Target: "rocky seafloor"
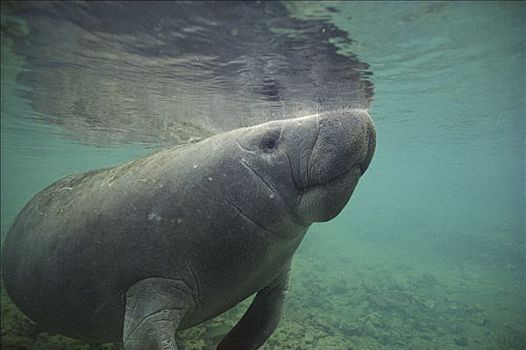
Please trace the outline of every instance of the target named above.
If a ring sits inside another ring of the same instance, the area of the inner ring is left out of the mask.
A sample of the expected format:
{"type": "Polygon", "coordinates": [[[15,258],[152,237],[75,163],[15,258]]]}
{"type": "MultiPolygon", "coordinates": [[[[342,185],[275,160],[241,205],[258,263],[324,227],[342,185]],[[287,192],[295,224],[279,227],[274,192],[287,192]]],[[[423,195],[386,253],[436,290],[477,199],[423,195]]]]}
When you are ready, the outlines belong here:
{"type": "MultiPolygon", "coordinates": [[[[261,349],[267,350],[304,349],[337,350],[416,349],[515,350],[526,349],[526,325],[512,302],[508,301],[510,286],[503,287],[500,295],[496,290],[497,276],[494,281],[469,266],[455,266],[438,270],[405,263],[398,258],[377,258],[381,252],[365,248],[344,255],[335,253],[335,249],[321,240],[311,239],[294,258],[292,285],[285,307],[284,316],[277,330],[261,349]],[[495,302],[495,298],[502,298],[501,302],[495,302]]],[[[95,347],[58,335],[48,334],[21,314],[10,302],[2,289],[1,346],[2,350],[19,349],[52,350],[119,349],[111,344],[95,347]]],[[[250,299],[228,312],[199,326],[178,334],[182,350],[212,350],[242,315],[250,299]]]]}

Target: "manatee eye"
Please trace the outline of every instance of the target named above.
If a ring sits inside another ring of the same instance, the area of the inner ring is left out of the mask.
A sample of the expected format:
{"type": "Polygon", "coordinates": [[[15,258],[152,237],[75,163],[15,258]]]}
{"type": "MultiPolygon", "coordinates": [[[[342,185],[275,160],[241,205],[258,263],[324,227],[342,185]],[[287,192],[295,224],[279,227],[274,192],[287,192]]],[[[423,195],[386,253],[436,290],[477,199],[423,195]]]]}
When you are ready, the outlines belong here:
{"type": "Polygon", "coordinates": [[[265,149],[269,150],[274,149],[276,145],[276,141],[273,137],[267,136],[265,136],[261,141],[259,147],[261,149],[265,149]]]}
{"type": "Polygon", "coordinates": [[[275,149],[277,147],[279,138],[281,134],[281,130],[279,129],[275,129],[273,130],[269,130],[262,138],[259,143],[259,148],[264,151],[271,151],[275,149]]]}

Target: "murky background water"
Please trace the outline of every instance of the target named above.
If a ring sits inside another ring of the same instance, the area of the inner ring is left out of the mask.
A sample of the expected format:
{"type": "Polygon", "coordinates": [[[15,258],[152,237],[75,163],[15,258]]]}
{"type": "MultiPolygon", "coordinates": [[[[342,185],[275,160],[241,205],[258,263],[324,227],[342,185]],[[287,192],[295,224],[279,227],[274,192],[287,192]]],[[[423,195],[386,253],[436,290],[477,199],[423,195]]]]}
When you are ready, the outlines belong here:
{"type": "MultiPolygon", "coordinates": [[[[374,160],[345,210],[331,223],[313,225],[295,259],[292,286],[282,323],[264,349],[524,349],[526,342],[525,136],[526,88],[526,9],[523,2],[309,3],[184,3],[130,4],[2,3],[1,112],[1,237],[25,202],[49,183],[67,174],[119,163],[165,146],[196,140],[235,127],[328,110],[352,107],[368,108],[376,123],[379,144],[374,160]]],[[[16,315],[2,295],[2,348],[77,349],[84,345],[47,334],[16,315]]],[[[181,336],[186,349],[208,349],[221,337],[243,312],[242,307],[181,336]]]]}

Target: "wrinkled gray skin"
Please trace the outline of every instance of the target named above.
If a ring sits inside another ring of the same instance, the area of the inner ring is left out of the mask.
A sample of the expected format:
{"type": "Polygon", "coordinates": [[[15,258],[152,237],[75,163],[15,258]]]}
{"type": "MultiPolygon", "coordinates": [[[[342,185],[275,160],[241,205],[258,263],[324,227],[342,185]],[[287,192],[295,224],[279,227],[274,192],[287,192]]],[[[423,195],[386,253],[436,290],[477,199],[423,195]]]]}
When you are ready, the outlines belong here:
{"type": "Polygon", "coordinates": [[[369,165],[375,146],[375,132],[368,114],[361,110],[348,110],[267,123],[223,133],[197,143],[168,149],[116,167],[67,177],[53,184],[35,196],[18,216],[4,243],[2,271],[6,289],[16,304],[34,321],[55,331],[92,342],[123,341],[125,350],[176,349],[175,335],[177,331],[193,326],[224,312],[252,294],[258,293],[246,314],[220,344],[217,349],[258,349],[277,327],[287,286],[291,259],[311,222],[329,220],[338,214],[348,201],[360,177],[369,165]]]}

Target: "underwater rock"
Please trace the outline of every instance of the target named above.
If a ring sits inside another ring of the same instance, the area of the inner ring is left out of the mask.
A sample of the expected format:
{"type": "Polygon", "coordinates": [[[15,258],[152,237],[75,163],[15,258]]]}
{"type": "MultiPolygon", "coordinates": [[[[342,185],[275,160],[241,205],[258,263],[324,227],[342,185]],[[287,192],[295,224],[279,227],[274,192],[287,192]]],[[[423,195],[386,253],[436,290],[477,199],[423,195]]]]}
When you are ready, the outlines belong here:
{"type": "Polygon", "coordinates": [[[375,328],[382,328],[384,327],[384,323],[381,315],[377,312],[372,312],[365,317],[365,323],[368,324],[369,324],[375,328]]]}
{"type": "Polygon", "coordinates": [[[470,307],[466,307],[465,313],[466,312],[470,317],[470,321],[476,325],[478,326],[482,326],[486,324],[486,319],[483,308],[478,304],[477,304],[470,307]]]}
{"type": "Polygon", "coordinates": [[[468,343],[468,338],[464,336],[462,336],[454,338],[454,343],[459,346],[466,347],[464,346],[468,346],[469,342],[468,343]]]}
{"type": "Polygon", "coordinates": [[[32,350],[34,341],[31,338],[9,334],[1,334],[1,344],[0,348],[3,350],[32,350]]]}
{"type": "Polygon", "coordinates": [[[184,343],[184,350],[207,350],[207,347],[205,342],[204,339],[191,339],[193,340],[189,340],[184,343]]]}
{"type": "Polygon", "coordinates": [[[332,350],[336,350],[347,349],[348,347],[342,342],[340,338],[336,337],[327,336],[319,339],[317,343],[317,349],[332,350]]]}
{"type": "Polygon", "coordinates": [[[423,286],[429,287],[433,287],[437,285],[438,285],[438,281],[436,277],[433,274],[429,273],[424,273],[421,278],[420,280],[423,286]]]}

